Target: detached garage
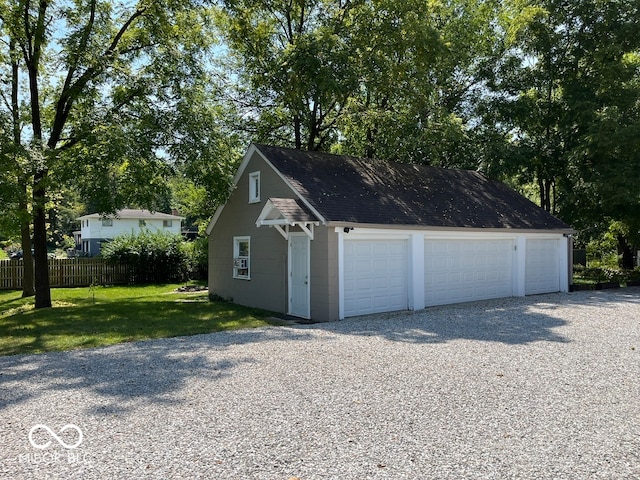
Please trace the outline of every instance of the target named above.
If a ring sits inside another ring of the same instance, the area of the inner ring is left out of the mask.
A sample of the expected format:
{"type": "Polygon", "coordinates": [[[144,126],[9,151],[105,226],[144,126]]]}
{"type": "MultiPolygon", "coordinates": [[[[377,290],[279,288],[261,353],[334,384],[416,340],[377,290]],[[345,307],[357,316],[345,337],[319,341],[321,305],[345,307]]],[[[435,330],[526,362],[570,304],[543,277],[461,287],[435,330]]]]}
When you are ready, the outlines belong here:
{"type": "Polygon", "coordinates": [[[245,305],[319,321],[330,321],[352,316],[487,299],[568,291],[570,276],[569,253],[573,229],[508,187],[477,172],[395,163],[252,144],[238,171],[228,201],[216,211],[209,226],[209,292],[245,305]]]}

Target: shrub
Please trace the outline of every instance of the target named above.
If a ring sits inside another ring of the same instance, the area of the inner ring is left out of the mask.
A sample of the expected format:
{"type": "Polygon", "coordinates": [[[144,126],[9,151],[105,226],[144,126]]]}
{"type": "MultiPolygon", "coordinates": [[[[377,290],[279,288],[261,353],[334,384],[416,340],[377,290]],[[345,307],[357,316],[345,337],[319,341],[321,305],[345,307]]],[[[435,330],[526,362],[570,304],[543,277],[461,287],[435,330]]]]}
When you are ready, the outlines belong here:
{"type": "Polygon", "coordinates": [[[182,281],[187,278],[187,256],[182,246],[184,240],[180,235],[161,232],[153,233],[147,230],[137,234],[127,234],[116,237],[108,243],[102,245],[101,250],[103,257],[110,261],[127,264],[130,268],[130,283],[161,283],[182,281]]]}
{"type": "Polygon", "coordinates": [[[63,250],[74,249],[76,248],[76,244],[74,239],[73,236],[65,235],[63,235],[61,240],[59,243],[59,247],[63,249],[63,250]]]}
{"type": "Polygon", "coordinates": [[[186,266],[188,278],[194,280],[207,280],[208,262],[208,242],[206,238],[202,237],[199,237],[190,242],[183,242],[182,247],[186,257],[186,266]]]}
{"type": "Polygon", "coordinates": [[[583,278],[595,281],[599,283],[608,282],[612,282],[623,283],[627,281],[629,274],[629,272],[616,268],[612,268],[600,266],[595,266],[579,269],[575,269],[576,275],[583,278]]]}
{"type": "Polygon", "coordinates": [[[640,282],[640,266],[635,268],[629,272],[628,281],[635,282],[640,282]]]}

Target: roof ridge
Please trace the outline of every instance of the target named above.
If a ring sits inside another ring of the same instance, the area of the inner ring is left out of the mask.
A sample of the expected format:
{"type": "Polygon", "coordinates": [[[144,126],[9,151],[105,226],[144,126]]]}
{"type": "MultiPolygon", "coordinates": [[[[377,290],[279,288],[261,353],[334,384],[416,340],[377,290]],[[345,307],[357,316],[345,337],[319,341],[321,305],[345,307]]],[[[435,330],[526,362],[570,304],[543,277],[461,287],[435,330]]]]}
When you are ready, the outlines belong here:
{"type": "Polygon", "coordinates": [[[440,227],[540,229],[571,230],[566,224],[502,182],[480,171],[350,156],[257,144],[255,146],[292,187],[304,199],[329,222],[348,222],[369,224],[408,225],[440,227]]]}

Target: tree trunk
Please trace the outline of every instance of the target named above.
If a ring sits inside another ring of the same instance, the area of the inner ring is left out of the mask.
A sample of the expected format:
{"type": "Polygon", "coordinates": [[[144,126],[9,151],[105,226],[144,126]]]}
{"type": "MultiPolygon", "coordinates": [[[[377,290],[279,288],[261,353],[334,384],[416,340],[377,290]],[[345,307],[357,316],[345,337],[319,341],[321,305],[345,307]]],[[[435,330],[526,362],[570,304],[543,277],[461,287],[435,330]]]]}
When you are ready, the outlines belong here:
{"type": "Polygon", "coordinates": [[[374,144],[374,132],[371,127],[367,127],[366,136],[365,157],[371,159],[375,157],[376,152],[374,144]]]}
{"type": "MultiPolygon", "coordinates": [[[[24,266],[22,282],[22,297],[29,297],[35,295],[34,280],[34,269],[32,251],[32,245],[30,231],[30,224],[26,202],[21,199],[19,207],[22,216],[21,221],[21,245],[23,252],[23,268],[24,266]]],[[[26,182],[23,187],[23,192],[25,199],[27,194],[26,182]]]]}
{"type": "Polygon", "coordinates": [[[34,180],[33,199],[33,220],[34,232],[33,236],[35,268],[35,309],[52,307],[50,287],[47,249],[46,226],[46,196],[45,185],[47,174],[44,170],[37,173],[34,180]]]}
{"type": "Polygon", "coordinates": [[[624,236],[620,234],[617,236],[618,244],[618,254],[620,257],[620,264],[619,266],[623,269],[627,269],[631,270],[634,268],[633,255],[633,251],[631,247],[624,236]]]}
{"type": "MultiPolygon", "coordinates": [[[[21,197],[19,201],[21,244],[23,255],[23,263],[24,267],[22,280],[23,288],[22,297],[29,297],[35,294],[33,262],[31,251],[32,246],[30,234],[30,221],[29,217],[27,195],[28,195],[27,184],[28,180],[26,176],[19,175],[21,197]]],[[[19,68],[17,57],[16,40],[11,38],[9,48],[10,46],[12,72],[11,87],[11,106],[13,133],[13,142],[16,147],[21,145],[21,126],[19,100],[19,68]]]]}
{"type": "Polygon", "coordinates": [[[540,206],[550,213],[552,209],[551,196],[551,188],[553,181],[545,178],[540,174],[538,174],[538,183],[540,199],[540,206]]]}
{"type": "Polygon", "coordinates": [[[295,145],[295,149],[299,149],[298,150],[302,149],[302,141],[301,124],[301,120],[299,116],[298,115],[294,115],[294,125],[295,145]]]}

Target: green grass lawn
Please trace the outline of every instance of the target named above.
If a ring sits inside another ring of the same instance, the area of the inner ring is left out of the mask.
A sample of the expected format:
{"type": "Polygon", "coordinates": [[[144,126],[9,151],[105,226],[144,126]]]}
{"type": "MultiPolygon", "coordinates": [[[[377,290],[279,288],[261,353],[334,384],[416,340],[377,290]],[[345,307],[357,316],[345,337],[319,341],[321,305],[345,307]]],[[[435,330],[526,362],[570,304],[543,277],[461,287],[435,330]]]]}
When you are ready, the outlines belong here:
{"type": "Polygon", "coordinates": [[[124,286],[85,288],[52,289],[53,308],[34,310],[32,298],[22,299],[20,291],[0,291],[0,355],[9,355],[94,347],[144,339],[191,335],[231,329],[251,328],[270,324],[265,319],[271,312],[242,307],[224,302],[209,302],[207,292],[183,293],[174,293],[179,285],[124,286]]]}

